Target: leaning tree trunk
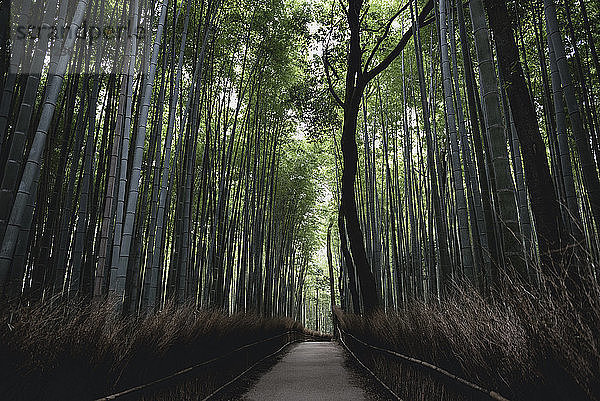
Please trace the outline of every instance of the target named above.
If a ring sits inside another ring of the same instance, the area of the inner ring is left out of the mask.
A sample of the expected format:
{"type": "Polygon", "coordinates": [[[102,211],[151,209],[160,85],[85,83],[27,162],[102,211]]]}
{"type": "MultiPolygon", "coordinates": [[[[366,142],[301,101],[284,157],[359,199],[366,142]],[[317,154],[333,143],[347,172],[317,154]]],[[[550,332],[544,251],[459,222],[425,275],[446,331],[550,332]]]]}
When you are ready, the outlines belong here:
{"type": "MultiPolygon", "coordinates": [[[[57,101],[71,56],[75,40],[75,35],[69,35],[65,41],[61,55],[54,75],[47,77],[50,81],[42,108],[40,118],[16,196],[13,204],[0,251],[0,291],[4,286],[9,273],[20,230],[27,228],[23,226],[24,217],[31,194],[35,193],[39,182],[39,173],[49,128],[53,117],[57,101]]],[[[79,0],[71,25],[73,29],[78,30],[83,20],[88,0],[79,0]]]]}
{"type": "MultiPolygon", "coordinates": [[[[8,158],[1,175],[0,190],[0,242],[1,242],[18,185],[21,168],[26,148],[27,136],[33,115],[42,71],[47,52],[49,35],[40,35],[36,45],[23,92],[22,99],[16,119],[16,126],[11,138],[8,158]]],[[[52,0],[48,4],[43,16],[43,25],[51,24],[56,12],[56,0],[52,0]]]]}
{"type": "MultiPolygon", "coordinates": [[[[367,71],[368,65],[372,59],[373,53],[367,60],[363,71],[360,32],[362,0],[350,0],[348,9],[346,13],[350,34],[349,50],[347,61],[344,102],[339,98],[330,85],[330,89],[333,93],[336,100],[344,109],[344,117],[341,144],[343,159],[342,184],[340,207],[338,222],[342,247],[345,261],[351,275],[354,266],[359,280],[359,291],[362,295],[362,299],[365,312],[370,313],[379,308],[380,301],[377,292],[377,287],[367,259],[362,232],[358,218],[354,187],[357,169],[358,153],[356,142],[357,121],[360,104],[366,85],[374,78],[388,67],[401,53],[412,34],[412,29],[404,34],[396,46],[378,65],[367,71]],[[345,232],[348,236],[350,249],[346,245],[345,232]]],[[[429,0],[416,21],[420,24],[423,23],[433,7],[433,1],[429,0]]],[[[326,73],[329,65],[326,61],[326,73]]]]}
{"type": "MultiPolygon", "coordinates": [[[[344,252],[347,267],[353,267],[357,274],[365,312],[370,313],[379,307],[379,300],[376,289],[376,283],[366,256],[363,235],[358,217],[355,195],[355,183],[358,159],[358,151],[356,141],[357,122],[360,103],[366,82],[362,79],[361,52],[359,35],[360,27],[360,10],[363,2],[359,0],[351,0],[349,6],[347,17],[351,33],[350,44],[347,65],[344,107],[344,118],[341,142],[343,160],[342,184],[339,221],[343,219],[343,223],[339,224],[340,236],[348,235],[350,252],[344,252]]],[[[342,241],[343,246],[346,241],[342,241]]]]}

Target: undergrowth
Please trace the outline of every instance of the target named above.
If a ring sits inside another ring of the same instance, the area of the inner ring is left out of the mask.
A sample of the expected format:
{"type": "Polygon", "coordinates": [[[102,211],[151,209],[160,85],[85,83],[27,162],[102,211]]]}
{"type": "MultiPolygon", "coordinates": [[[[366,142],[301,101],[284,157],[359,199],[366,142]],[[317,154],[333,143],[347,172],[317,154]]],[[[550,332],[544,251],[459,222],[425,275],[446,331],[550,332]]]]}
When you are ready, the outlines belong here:
{"type": "MultiPolygon", "coordinates": [[[[0,316],[0,400],[82,400],[99,398],[173,373],[206,360],[223,355],[241,346],[284,333],[290,330],[303,331],[301,324],[286,318],[265,318],[250,314],[229,315],[215,310],[197,310],[191,307],[168,307],[159,313],[142,317],[120,318],[111,303],[90,303],[76,302],[4,308],[0,316]]],[[[281,337],[233,355],[194,373],[195,397],[208,394],[251,364],[285,344],[287,337],[281,337]]]]}
{"type": "MultiPolygon", "coordinates": [[[[545,281],[547,287],[555,290],[532,293],[517,285],[492,299],[482,297],[475,291],[467,291],[456,286],[452,295],[440,303],[411,302],[395,312],[377,313],[369,317],[337,313],[342,329],[370,344],[395,351],[433,364],[489,390],[496,391],[512,401],[581,401],[600,400],[600,355],[599,344],[600,322],[600,292],[594,280],[588,280],[588,284],[574,297],[569,294],[565,285],[551,286],[545,281]],[[583,302],[585,307],[574,307],[578,302],[583,302]]],[[[465,387],[429,370],[366,347],[348,337],[348,344],[355,353],[405,400],[490,400],[490,397],[467,391],[465,387]]]]}

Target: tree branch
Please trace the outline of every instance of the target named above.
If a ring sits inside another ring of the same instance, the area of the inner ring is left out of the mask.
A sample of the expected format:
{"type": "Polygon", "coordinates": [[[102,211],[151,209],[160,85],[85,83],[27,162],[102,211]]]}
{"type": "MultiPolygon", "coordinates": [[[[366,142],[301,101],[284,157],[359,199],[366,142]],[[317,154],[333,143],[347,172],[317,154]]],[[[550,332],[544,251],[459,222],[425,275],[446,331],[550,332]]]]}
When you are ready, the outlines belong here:
{"type": "Polygon", "coordinates": [[[346,16],[348,12],[348,11],[345,6],[343,0],[339,0],[339,4],[343,11],[346,16]]]}
{"type": "Polygon", "coordinates": [[[327,80],[328,88],[334,98],[336,102],[340,107],[344,108],[344,104],[341,100],[340,98],[335,91],[331,78],[329,70],[331,68],[335,74],[335,71],[331,65],[330,64],[328,59],[327,52],[324,52],[323,57],[323,59],[325,70],[327,80]]]}
{"type": "MultiPolygon", "coordinates": [[[[404,34],[396,46],[388,55],[388,56],[370,71],[365,74],[365,79],[364,83],[365,85],[376,76],[387,68],[400,54],[410,39],[413,35],[413,27],[411,26],[404,34]]],[[[427,18],[433,7],[433,0],[429,0],[421,12],[418,18],[419,27],[426,26],[425,22],[430,22],[427,18]]]]}
{"type": "Polygon", "coordinates": [[[384,31],[382,35],[378,39],[376,44],[370,54],[366,62],[365,67],[365,71],[367,71],[372,60],[377,51],[381,44],[389,34],[389,31],[394,20],[407,8],[410,3],[407,4],[400,8],[397,13],[390,18],[387,23],[384,31]]]}

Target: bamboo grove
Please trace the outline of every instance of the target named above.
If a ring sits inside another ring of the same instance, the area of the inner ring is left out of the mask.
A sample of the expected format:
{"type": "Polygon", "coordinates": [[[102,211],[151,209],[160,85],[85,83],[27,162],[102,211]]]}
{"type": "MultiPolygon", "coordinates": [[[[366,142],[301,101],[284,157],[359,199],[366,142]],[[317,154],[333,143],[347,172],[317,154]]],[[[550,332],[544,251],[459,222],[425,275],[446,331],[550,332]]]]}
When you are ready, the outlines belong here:
{"type": "Polygon", "coordinates": [[[399,307],[415,299],[433,303],[461,287],[490,297],[515,286],[531,292],[546,290],[549,282],[564,282],[574,295],[596,278],[599,258],[600,192],[600,66],[598,56],[600,9],[595,2],[583,0],[471,1],[443,0],[371,1],[229,0],[29,0],[3,3],[3,18],[36,22],[25,30],[27,40],[16,40],[8,29],[3,30],[0,114],[0,283],[3,299],[32,302],[61,298],[116,299],[123,314],[156,311],[169,302],[306,319],[313,312],[316,325],[328,326],[323,317],[339,295],[343,309],[356,312],[399,307]],[[92,46],[92,26],[117,26],[124,22],[128,33],[121,41],[100,40],[92,46]],[[37,27],[69,25],[72,32],[87,31],[83,41],[76,35],[50,37],[37,27]],[[331,255],[329,275],[322,252],[326,246],[331,255]]]}
{"type": "Polygon", "coordinates": [[[488,297],[521,288],[526,292],[567,290],[582,309],[595,302],[585,291],[596,278],[598,263],[598,161],[598,97],[600,88],[598,56],[598,6],[586,1],[471,1],[434,0],[376,7],[372,2],[355,1],[333,5],[325,38],[324,67],[329,93],[344,114],[341,147],[343,155],[339,218],[341,262],[345,279],[339,283],[344,308],[358,312],[400,306],[412,300],[433,301],[450,295],[460,286],[488,297]]]}
{"type": "Polygon", "coordinates": [[[28,302],[75,297],[98,299],[114,297],[124,313],[158,310],[168,302],[241,311],[252,310],[268,315],[296,316],[300,309],[304,276],[314,242],[308,234],[313,220],[307,217],[315,196],[310,162],[291,137],[295,127],[289,120],[295,58],[300,57],[292,46],[303,39],[301,7],[291,12],[275,2],[169,1],[52,1],[11,2],[11,16],[39,12],[34,20],[50,26],[70,21],[72,30],[109,20],[126,20],[132,33],[122,44],[109,43],[92,48],[72,35],[51,44],[41,39],[25,43],[14,40],[3,78],[2,105],[2,175],[1,204],[2,248],[0,281],[4,297],[28,302]]]}

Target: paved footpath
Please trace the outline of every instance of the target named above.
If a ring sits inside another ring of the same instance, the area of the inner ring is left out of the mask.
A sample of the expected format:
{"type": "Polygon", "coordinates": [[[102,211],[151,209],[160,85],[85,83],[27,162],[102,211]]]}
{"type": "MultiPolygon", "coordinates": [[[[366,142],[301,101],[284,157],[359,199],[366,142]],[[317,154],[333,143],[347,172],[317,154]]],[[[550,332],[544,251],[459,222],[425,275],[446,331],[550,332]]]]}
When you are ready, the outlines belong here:
{"type": "Polygon", "coordinates": [[[366,393],[354,379],[352,374],[345,365],[345,355],[343,349],[337,344],[333,342],[304,342],[296,345],[269,371],[262,376],[259,380],[242,398],[246,401],[289,401],[316,400],[323,401],[334,400],[355,401],[367,399],[366,393]]]}

